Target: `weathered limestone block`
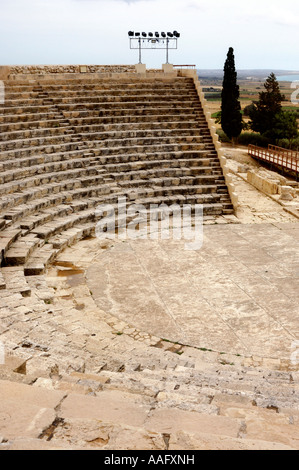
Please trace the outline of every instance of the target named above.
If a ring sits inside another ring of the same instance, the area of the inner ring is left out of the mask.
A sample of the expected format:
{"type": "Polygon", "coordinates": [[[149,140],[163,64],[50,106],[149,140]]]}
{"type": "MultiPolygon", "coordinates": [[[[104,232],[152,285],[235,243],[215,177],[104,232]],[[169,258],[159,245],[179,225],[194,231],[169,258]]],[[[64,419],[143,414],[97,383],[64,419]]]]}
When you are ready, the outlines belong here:
{"type": "Polygon", "coordinates": [[[292,187],[288,186],[281,186],[281,195],[280,199],[284,201],[292,201],[296,196],[296,192],[292,187]]]}
{"type": "Polygon", "coordinates": [[[274,195],[279,193],[280,180],[277,176],[276,180],[270,173],[263,170],[262,171],[256,170],[250,170],[247,174],[247,181],[251,184],[256,188],[268,194],[274,195]]]}

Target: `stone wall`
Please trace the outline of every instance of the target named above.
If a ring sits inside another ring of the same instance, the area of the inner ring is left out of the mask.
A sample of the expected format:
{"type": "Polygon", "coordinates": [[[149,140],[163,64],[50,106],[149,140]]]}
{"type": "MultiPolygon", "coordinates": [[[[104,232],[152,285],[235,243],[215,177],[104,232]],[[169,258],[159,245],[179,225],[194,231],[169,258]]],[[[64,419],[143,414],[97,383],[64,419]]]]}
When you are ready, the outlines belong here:
{"type": "Polygon", "coordinates": [[[10,74],[50,74],[57,73],[61,74],[70,73],[79,73],[83,72],[88,73],[122,73],[126,72],[133,73],[135,72],[135,66],[125,65],[43,65],[45,66],[40,65],[36,66],[14,66],[10,67],[10,74]]]}
{"type": "Polygon", "coordinates": [[[4,75],[3,78],[7,78],[7,76],[26,75],[41,75],[62,74],[91,73],[136,73],[135,65],[16,65],[14,66],[4,66],[0,67],[0,79],[1,77],[1,72],[4,75]]]}

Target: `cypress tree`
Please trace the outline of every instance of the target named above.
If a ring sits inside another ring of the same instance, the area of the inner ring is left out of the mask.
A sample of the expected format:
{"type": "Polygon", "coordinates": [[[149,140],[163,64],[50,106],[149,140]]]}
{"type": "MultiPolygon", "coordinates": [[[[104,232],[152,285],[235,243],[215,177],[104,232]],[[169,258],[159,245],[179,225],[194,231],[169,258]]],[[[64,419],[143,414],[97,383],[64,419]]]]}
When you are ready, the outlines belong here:
{"type": "Polygon", "coordinates": [[[243,126],[241,109],[241,105],[239,99],[240,94],[238,85],[237,84],[237,73],[235,67],[234,48],[229,48],[224,68],[224,74],[222,94],[221,119],[221,126],[226,135],[231,139],[237,138],[242,131],[243,126]]]}

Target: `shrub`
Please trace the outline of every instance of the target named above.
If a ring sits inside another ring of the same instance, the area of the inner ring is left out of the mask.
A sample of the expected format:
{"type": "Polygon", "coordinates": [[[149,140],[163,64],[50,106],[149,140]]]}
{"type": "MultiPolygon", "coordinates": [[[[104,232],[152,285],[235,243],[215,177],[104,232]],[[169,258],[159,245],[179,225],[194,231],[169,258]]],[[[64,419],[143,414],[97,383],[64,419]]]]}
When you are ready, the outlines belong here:
{"type": "Polygon", "coordinates": [[[217,129],[217,133],[221,142],[224,143],[231,143],[231,141],[227,136],[223,130],[219,129],[217,129]]]}
{"type": "Polygon", "coordinates": [[[258,133],[247,132],[243,132],[238,138],[238,144],[246,146],[250,144],[262,147],[268,147],[269,141],[268,139],[258,133]]]}
{"type": "Polygon", "coordinates": [[[280,139],[277,143],[278,146],[287,149],[297,151],[299,151],[299,137],[297,138],[292,140],[286,139],[280,139]]]}
{"type": "MultiPolygon", "coordinates": [[[[235,142],[239,145],[247,146],[250,144],[258,146],[267,148],[269,143],[270,143],[269,139],[263,136],[258,133],[248,132],[243,132],[238,138],[235,142]]],[[[232,143],[232,142],[227,136],[224,132],[223,130],[219,129],[218,128],[217,133],[221,142],[224,143],[232,143]]]]}

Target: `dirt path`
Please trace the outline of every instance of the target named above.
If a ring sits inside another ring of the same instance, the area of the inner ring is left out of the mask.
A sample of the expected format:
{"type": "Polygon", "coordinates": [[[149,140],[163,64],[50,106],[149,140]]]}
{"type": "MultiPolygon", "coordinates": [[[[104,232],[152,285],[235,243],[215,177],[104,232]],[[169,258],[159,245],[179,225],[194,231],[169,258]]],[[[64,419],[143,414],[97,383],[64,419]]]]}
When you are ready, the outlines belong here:
{"type": "MultiPolygon", "coordinates": [[[[284,207],[270,197],[264,194],[245,181],[247,169],[252,169],[261,167],[258,163],[249,156],[246,148],[242,147],[240,148],[225,148],[225,155],[227,159],[227,164],[231,171],[233,180],[239,199],[240,206],[237,211],[237,217],[243,224],[261,223],[290,222],[299,223],[297,218],[285,211],[284,207]]],[[[298,200],[299,207],[299,197],[298,200]]]]}

